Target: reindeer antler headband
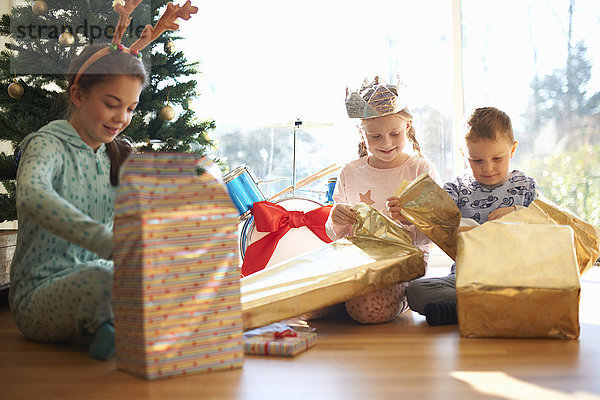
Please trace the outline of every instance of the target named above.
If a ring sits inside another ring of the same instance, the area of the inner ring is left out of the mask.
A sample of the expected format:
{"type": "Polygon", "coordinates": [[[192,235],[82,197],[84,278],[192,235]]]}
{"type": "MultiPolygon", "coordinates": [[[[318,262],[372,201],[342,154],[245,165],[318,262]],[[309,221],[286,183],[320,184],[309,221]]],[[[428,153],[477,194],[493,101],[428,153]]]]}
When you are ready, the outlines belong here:
{"type": "Polygon", "coordinates": [[[143,30],[139,39],[128,49],[120,43],[123,35],[132,20],[130,16],[133,11],[143,0],[113,0],[113,7],[119,15],[119,19],[117,25],[112,41],[110,45],[98,51],[88,58],[78,71],[74,81],[75,84],[80,80],[83,73],[95,62],[99,59],[115,51],[119,51],[141,57],[140,51],[156,39],[167,30],[176,31],[180,26],[175,22],[179,17],[185,20],[190,20],[192,14],[197,13],[198,8],[191,5],[191,1],[189,0],[182,6],[175,5],[171,2],[167,4],[167,8],[154,27],[148,24],[143,30]]]}

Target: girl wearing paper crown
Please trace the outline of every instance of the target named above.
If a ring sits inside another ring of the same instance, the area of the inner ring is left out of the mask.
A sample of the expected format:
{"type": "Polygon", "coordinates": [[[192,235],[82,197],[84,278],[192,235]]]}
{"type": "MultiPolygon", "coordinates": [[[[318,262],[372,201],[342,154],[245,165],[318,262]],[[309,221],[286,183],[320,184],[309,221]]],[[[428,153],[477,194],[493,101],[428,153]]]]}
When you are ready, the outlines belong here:
{"type": "Polygon", "coordinates": [[[155,27],[148,25],[137,42],[128,49],[119,43],[130,21],[129,15],[142,0],[115,1],[114,7],[119,14],[119,23],[111,45],[88,45],[71,64],[68,73],[70,107],[68,120],[56,120],[27,136],[20,144],[22,155],[17,172],[17,205],[19,229],[16,248],[11,267],[10,307],[19,330],[29,339],[46,342],[62,342],[75,339],[90,333],[89,353],[93,358],[107,360],[115,352],[112,305],[113,265],[112,261],[114,201],[117,190],[119,169],[131,151],[131,146],[117,136],[129,125],[147,79],[146,71],[139,57],[139,51],[167,29],[176,29],[175,18],[187,19],[198,10],[188,2],[182,7],[170,5],[155,27]]]}
{"type": "MultiPolygon", "coordinates": [[[[340,172],[333,196],[334,203],[326,225],[327,232],[331,239],[335,240],[352,234],[352,226],[356,218],[352,206],[362,202],[388,214],[386,208],[387,201],[391,199],[395,189],[405,180],[412,181],[425,171],[436,180],[440,179],[434,165],[424,158],[416,138],[412,115],[407,107],[406,88],[400,81],[397,85],[384,84],[376,77],[372,82],[365,82],[359,90],[346,94],[346,106],[349,117],[362,119],[358,127],[362,140],[359,144],[359,159],[347,163],[340,172]],[[407,154],[404,150],[406,143],[410,142],[416,155],[407,154]]],[[[345,304],[346,310],[353,319],[361,323],[382,323],[392,321],[399,313],[408,309],[405,294],[407,284],[403,283],[385,289],[349,300],[345,304]]],[[[412,234],[414,244],[423,250],[427,258],[430,241],[413,226],[406,221],[398,219],[412,234]]]]}

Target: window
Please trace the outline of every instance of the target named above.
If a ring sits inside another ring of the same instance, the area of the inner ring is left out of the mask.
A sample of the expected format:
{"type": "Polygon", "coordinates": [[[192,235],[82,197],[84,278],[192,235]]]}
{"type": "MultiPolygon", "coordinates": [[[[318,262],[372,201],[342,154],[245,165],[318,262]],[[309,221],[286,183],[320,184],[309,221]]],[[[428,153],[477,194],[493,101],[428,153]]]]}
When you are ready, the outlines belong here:
{"type": "Polygon", "coordinates": [[[550,0],[510,0],[499,2],[472,0],[462,0],[463,29],[463,53],[465,110],[484,105],[493,105],[507,112],[512,120],[516,138],[520,143],[515,156],[515,167],[536,178],[541,192],[552,201],[571,210],[590,223],[600,226],[600,65],[593,62],[600,59],[600,9],[597,1],[589,0],[568,1],[550,0]]]}
{"type": "MultiPolygon", "coordinates": [[[[418,140],[427,157],[433,161],[445,180],[452,176],[452,116],[453,86],[451,24],[451,2],[433,1],[408,2],[395,0],[361,1],[308,1],[294,3],[270,0],[232,2],[198,1],[200,12],[193,24],[182,24],[182,36],[189,39],[181,45],[190,59],[200,61],[200,95],[192,104],[200,118],[214,118],[218,127],[212,135],[218,144],[218,155],[232,169],[241,164],[247,165],[255,178],[267,182],[259,185],[267,198],[292,183],[294,121],[299,117],[303,123],[297,131],[296,172],[297,181],[334,163],[342,164],[356,158],[359,138],[355,120],[348,120],[344,103],[346,87],[357,88],[365,77],[372,78],[376,75],[389,82],[398,73],[411,89],[411,103],[418,140]]],[[[297,190],[297,195],[325,201],[327,178],[297,190]]]]}
{"type": "MultiPolygon", "coordinates": [[[[303,122],[297,132],[297,180],[334,163],[342,164],[355,158],[358,139],[354,121],[347,119],[343,102],[346,87],[355,88],[363,78],[377,75],[389,81],[398,73],[412,90],[412,107],[419,141],[427,156],[434,162],[444,180],[461,171],[453,170],[453,148],[463,135],[459,124],[452,124],[454,102],[464,97],[464,113],[468,115],[473,107],[492,105],[506,111],[511,117],[519,145],[513,166],[535,177],[543,194],[592,223],[600,225],[600,66],[593,63],[600,57],[600,11],[595,0],[509,0],[501,2],[470,0],[405,2],[400,0],[303,2],[296,3],[259,0],[255,2],[199,2],[201,14],[194,24],[182,25],[182,37],[194,38],[181,44],[191,59],[201,61],[200,96],[192,103],[201,118],[214,118],[217,124],[213,137],[218,143],[218,155],[232,168],[245,163],[257,179],[266,182],[259,186],[268,197],[290,184],[292,179],[294,121],[299,117],[303,122]],[[462,64],[454,62],[452,55],[452,4],[461,4],[463,45],[462,64]],[[454,88],[453,67],[463,76],[464,88],[454,88]]],[[[298,195],[324,199],[326,179],[299,190],[298,195]]]]}

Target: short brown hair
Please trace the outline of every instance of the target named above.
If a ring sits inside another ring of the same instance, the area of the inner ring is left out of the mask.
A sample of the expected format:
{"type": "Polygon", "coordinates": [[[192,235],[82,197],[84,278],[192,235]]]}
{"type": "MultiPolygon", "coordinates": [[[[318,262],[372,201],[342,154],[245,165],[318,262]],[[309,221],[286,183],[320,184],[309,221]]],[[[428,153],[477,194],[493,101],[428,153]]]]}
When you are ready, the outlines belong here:
{"type": "Polygon", "coordinates": [[[515,141],[510,117],[504,112],[494,107],[484,107],[482,108],[476,108],[471,115],[467,122],[468,129],[464,140],[474,142],[483,139],[487,139],[495,141],[503,139],[507,141],[511,144],[515,141]]]}

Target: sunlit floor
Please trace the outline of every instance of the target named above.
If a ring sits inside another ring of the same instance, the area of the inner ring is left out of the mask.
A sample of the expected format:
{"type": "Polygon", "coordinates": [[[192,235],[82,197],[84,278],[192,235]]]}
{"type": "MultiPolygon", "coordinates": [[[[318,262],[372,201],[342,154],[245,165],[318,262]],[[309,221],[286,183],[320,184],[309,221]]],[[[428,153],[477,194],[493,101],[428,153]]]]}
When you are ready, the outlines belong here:
{"type": "MultiPolygon", "coordinates": [[[[363,326],[344,318],[311,323],[319,334],[316,346],[294,358],[248,356],[241,370],[193,375],[161,381],[148,382],[117,370],[115,361],[101,362],[90,359],[81,346],[40,344],[24,340],[15,328],[6,305],[0,306],[0,392],[3,399],[240,399],[525,399],[600,399],[600,293],[600,267],[594,267],[582,277],[580,317],[581,333],[579,340],[526,339],[470,339],[460,337],[457,326],[429,327],[421,316],[408,311],[389,324],[363,326]]],[[[429,275],[444,275],[448,270],[445,258],[435,255],[429,275]]]]}

